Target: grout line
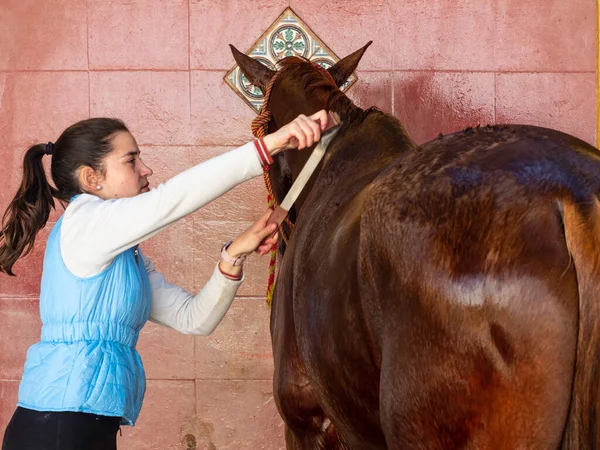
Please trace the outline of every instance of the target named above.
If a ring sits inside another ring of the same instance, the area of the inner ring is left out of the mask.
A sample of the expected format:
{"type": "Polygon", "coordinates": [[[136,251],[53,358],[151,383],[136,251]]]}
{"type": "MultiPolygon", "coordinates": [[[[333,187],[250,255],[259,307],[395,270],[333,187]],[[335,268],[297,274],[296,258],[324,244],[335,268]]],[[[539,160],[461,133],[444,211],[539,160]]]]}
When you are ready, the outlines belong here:
{"type": "Polygon", "coordinates": [[[192,339],[193,343],[193,361],[194,381],[193,386],[194,394],[193,392],[194,398],[194,418],[197,414],[197,385],[196,380],[197,376],[196,351],[196,343],[197,339],[194,338],[192,339]]]}
{"type": "MultiPolygon", "coordinates": [[[[272,378],[242,378],[244,379],[236,378],[197,378],[193,379],[185,378],[147,378],[147,381],[162,382],[166,381],[171,382],[182,382],[186,381],[190,382],[201,381],[222,381],[226,382],[231,381],[238,381],[236,382],[245,381],[272,381],[272,378]]],[[[0,380],[1,381],[20,381],[18,380],[0,380]]]]}
{"type": "Polygon", "coordinates": [[[213,148],[224,148],[235,149],[246,144],[248,142],[242,142],[239,144],[221,144],[217,143],[199,144],[167,144],[145,143],[142,142],[137,144],[141,147],[150,148],[196,148],[200,147],[213,148]]]}
{"type": "Polygon", "coordinates": [[[91,77],[89,71],[88,72],[88,78],[87,76],[88,82],[88,118],[91,118],[91,77]]]}
{"type": "Polygon", "coordinates": [[[88,117],[91,117],[91,87],[90,64],[89,40],[89,13],[88,0],[86,0],[85,4],[86,8],[86,40],[87,58],[87,62],[88,96],[88,117]]]}
{"type": "MultiPolygon", "coordinates": [[[[391,95],[392,111],[392,115],[397,118],[396,108],[395,101],[395,82],[396,76],[393,70],[391,73],[391,88],[392,90],[391,95]]],[[[388,11],[389,17],[393,17],[394,12],[391,3],[388,3],[388,11]]],[[[392,42],[396,42],[396,27],[392,25],[392,42]]],[[[394,51],[392,54],[392,66],[395,66],[396,58],[396,54],[394,51]]]]}
{"type": "Polygon", "coordinates": [[[498,79],[498,74],[494,72],[494,88],[493,109],[493,116],[494,124],[497,124],[497,97],[498,91],[497,87],[498,79]]]}
{"type": "MultiPolygon", "coordinates": [[[[182,69],[174,68],[150,68],[146,69],[140,68],[125,68],[121,67],[119,68],[99,68],[91,70],[93,72],[110,72],[108,73],[116,72],[137,73],[135,72],[146,73],[186,73],[190,70],[186,68],[182,69]]],[[[225,70],[221,70],[222,73],[225,70]]]]}
{"type": "Polygon", "coordinates": [[[597,84],[596,96],[597,94],[597,107],[596,112],[597,116],[596,125],[597,128],[596,133],[596,146],[598,147],[600,144],[600,0],[598,0],[596,13],[597,17],[597,43],[596,41],[597,49],[597,66],[596,70],[597,84]]]}
{"type": "MultiPolygon", "coordinates": [[[[397,69],[389,70],[390,72],[407,73],[449,73],[482,74],[492,74],[490,73],[499,74],[585,74],[596,73],[595,71],[583,70],[539,70],[533,71],[529,70],[497,70],[493,69],[487,70],[467,70],[445,69],[442,68],[438,69],[397,69]]],[[[367,70],[361,72],[386,72],[386,70],[367,70]]],[[[356,72],[360,74],[361,69],[356,72]]]]}
{"type": "MultiPolygon", "coordinates": [[[[194,418],[197,414],[197,391],[196,376],[197,378],[196,349],[197,349],[196,344],[197,339],[195,337],[192,339],[193,343],[193,347],[194,381],[194,418]]],[[[197,276],[196,271],[192,270],[192,286],[195,287],[196,285],[196,280],[197,276]]],[[[191,253],[192,253],[191,258],[193,263],[195,260],[195,254],[197,250],[197,246],[192,246],[191,253]]],[[[196,229],[195,225],[196,223],[196,217],[190,217],[192,230],[196,229]]]]}
{"type": "Polygon", "coordinates": [[[391,78],[391,99],[392,115],[396,117],[395,96],[395,73],[393,72],[390,74],[391,78]]]}
{"type": "Polygon", "coordinates": [[[189,115],[190,127],[192,122],[192,82],[191,59],[191,0],[188,0],[187,4],[188,26],[188,67],[189,89],[189,115]]]}
{"type": "MultiPolygon", "coordinates": [[[[124,72],[129,73],[133,72],[150,73],[160,73],[164,72],[169,73],[186,73],[190,71],[186,68],[182,69],[174,68],[164,68],[166,69],[152,68],[147,69],[139,68],[126,68],[120,67],[118,68],[73,69],[66,69],[44,70],[42,69],[38,70],[34,69],[8,70],[0,69],[0,73],[5,73],[9,74],[18,73],[71,73],[100,72],[98,73],[107,72],[111,73],[116,72],[124,72]]],[[[226,73],[228,69],[199,69],[196,71],[211,72],[226,73]]]]}
{"type": "MultiPolygon", "coordinates": [[[[489,74],[493,73],[504,74],[596,74],[597,70],[514,70],[497,70],[493,69],[487,70],[464,70],[438,68],[434,69],[379,69],[357,70],[357,74],[364,73],[392,73],[396,72],[401,73],[454,73],[477,74],[489,74]]],[[[85,72],[124,72],[131,73],[140,72],[159,73],[166,72],[170,73],[175,72],[192,72],[225,73],[230,69],[212,68],[183,69],[171,68],[161,69],[155,68],[151,69],[131,68],[101,68],[91,69],[52,69],[12,70],[0,69],[0,73],[62,73],[85,72]]]]}

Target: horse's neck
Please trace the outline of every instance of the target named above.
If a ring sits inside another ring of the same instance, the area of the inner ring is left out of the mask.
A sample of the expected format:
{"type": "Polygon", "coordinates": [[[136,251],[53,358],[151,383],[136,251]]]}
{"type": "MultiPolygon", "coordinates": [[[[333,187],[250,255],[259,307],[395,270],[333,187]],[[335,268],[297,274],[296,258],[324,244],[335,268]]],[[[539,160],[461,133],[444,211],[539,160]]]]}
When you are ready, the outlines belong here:
{"type": "MultiPolygon", "coordinates": [[[[316,190],[322,198],[332,195],[341,202],[347,201],[368,184],[404,152],[416,146],[406,133],[399,122],[393,117],[375,110],[363,110],[352,105],[351,109],[343,110],[331,109],[340,114],[341,120],[340,129],[326,152],[321,171],[317,177],[312,177],[301,193],[295,204],[294,211],[300,211],[310,192],[316,190]]],[[[291,182],[295,180],[303,165],[283,160],[282,162],[289,164],[288,169],[291,175],[291,182]]],[[[301,152],[289,152],[287,157],[292,159],[301,156],[301,152]]],[[[281,191],[275,194],[281,200],[286,192],[281,191]]],[[[273,183],[275,189],[283,183],[273,183]]]]}
{"type": "Polygon", "coordinates": [[[342,177],[346,180],[368,179],[370,175],[379,173],[406,151],[416,148],[416,144],[412,141],[397,119],[377,110],[370,110],[364,111],[358,107],[343,116],[340,131],[336,137],[330,152],[327,153],[323,170],[334,172],[338,177],[342,177]]]}

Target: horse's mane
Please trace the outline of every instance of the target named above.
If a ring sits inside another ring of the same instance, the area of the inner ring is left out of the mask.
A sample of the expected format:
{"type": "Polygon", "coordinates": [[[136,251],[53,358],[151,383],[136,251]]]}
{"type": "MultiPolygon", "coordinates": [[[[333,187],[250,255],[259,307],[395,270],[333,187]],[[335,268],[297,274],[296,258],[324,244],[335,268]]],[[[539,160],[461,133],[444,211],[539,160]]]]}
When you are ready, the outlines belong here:
{"type": "Polygon", "coordinates": [[[339,89],[332,85],[331,79],[322,71],[315,67],[311,61],[305,58],[295,56],[285,58],[278,62],[278,77],[285,79],[290,79],[299,80],[302,88],[307,95],[326,95],[326,105],[325,109],[337,112],[345,124],[354,127],[365,121],[367,118],[374,119],[383,119],[386,114],[375,107],[364,109],[357,106],[339,89]]]}

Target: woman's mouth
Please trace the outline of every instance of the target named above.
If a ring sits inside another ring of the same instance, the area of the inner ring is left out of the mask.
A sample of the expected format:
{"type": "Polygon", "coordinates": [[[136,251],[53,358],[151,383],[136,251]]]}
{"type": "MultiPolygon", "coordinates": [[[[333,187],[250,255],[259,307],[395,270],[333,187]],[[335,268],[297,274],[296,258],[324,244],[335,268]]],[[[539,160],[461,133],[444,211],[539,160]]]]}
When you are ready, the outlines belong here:
{"type": "Polygon", "coordinates": [[[142,185],[141,192],[148,192],[149,190],[149,183],[146,183],[143,187],[142,185]]]}

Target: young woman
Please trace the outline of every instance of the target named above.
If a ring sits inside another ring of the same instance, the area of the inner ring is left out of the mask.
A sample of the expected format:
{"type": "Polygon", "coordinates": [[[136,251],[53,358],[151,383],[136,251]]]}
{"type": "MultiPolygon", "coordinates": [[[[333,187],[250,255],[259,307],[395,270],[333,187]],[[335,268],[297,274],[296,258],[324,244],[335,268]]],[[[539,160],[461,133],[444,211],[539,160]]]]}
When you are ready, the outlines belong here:
{"type": "Polygon", "coordinates": [[[291,147],[293,141],[300,150],[318,141],[327,123],[326,111],[321,111],[310,117],[301,116],[275,133],[197,165],[151,190],[148,179],[153,171],[142,161],[136,141],[122,122],[114,119],[97,118],[81,121],[66,129],[55,143],[34,145],[25,152],[22,184],[4,216],[0,240],[0,271],[13,275],[12,268],[17,260],[31,249],[38,231],[46,225],[55,198],[68,205],[49,235],[44,258],[40,298],[40,308],[42,323],[41,340],[29,349],[19,390],[18,406],[5,432],[2,450],[95,450],[116,449],[116,434],[120,425],[133,425],[138,417],[145,391],[145,375],[140,357],[135,348],[141,327],[149,320],[188,334],[208,335],[215,329],[229,308],[243,279],[242,265],[245,257],[256,250],[263,255],[276,242],[275,225],[266,226],[269,211],[233,241],[223,246],[220,260],[205,287],[195,296],[167,281],[137,247],[140,243],[250,178],[260,175],[275,153],[291,147]],[[51,173],[56,189],[47,182],[42,163],[44,155],[52,155],[51,173]]]}

